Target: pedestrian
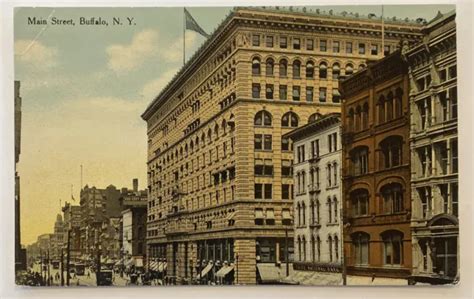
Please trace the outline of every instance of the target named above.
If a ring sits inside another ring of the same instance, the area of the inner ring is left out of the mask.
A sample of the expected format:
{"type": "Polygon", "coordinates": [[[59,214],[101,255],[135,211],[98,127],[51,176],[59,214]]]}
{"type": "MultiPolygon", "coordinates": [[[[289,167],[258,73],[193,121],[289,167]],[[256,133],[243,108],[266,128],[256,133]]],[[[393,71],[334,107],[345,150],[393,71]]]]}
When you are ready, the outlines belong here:
{"type": "Polygon", "coordinates": [[[90,271],[88,271],[87,276],[89,279],[90,277],[90,271]]]}

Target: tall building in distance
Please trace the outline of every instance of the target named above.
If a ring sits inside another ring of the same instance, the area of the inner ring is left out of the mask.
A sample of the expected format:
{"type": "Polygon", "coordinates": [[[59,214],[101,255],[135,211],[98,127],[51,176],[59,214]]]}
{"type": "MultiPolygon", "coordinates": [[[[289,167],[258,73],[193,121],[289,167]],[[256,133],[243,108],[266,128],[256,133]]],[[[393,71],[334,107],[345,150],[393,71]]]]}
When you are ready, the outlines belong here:
{"type": "Polygon", "coordinates": [[[410,128],[409,84],[407,64],[397,51],[342,82],[344,103],[342,107],[343,133],[343,186],[344,238],[345,258],[348,275],[367,276],[374,278],[404,278],[400,282],[406,284],[406,279],[410,276],[412,267],[411,234],[410,150],[409,146],[410,128]]]}
{"type": "Polygon", "coordinates": [[[339,79],[366,67],[371,60],[376,60],[395,50],[401,39],[416,40],[420,38],[420,25],[406,21],[386,21],[385,26],[385,37],[382,45],[380,20],[365,18],[354,15],[325,15],[308,11],[287,11],[278,9],[236,8],[224,21],[210,38],[154,100],[142,115],[148,126],[148,215],[147,230],[148,258],[167,259],[167,275],[178,282],[196,279],[203,281],[212,280],[215,274],[221,273],[223,283],[250,284],[270,282],[279,279],[283,270],[278,268],[278,262],[285,263],[285,242],[293,243],[293,234],[285,235],[293,213],[293,177],[283,171],[292,165],[293,156],[291,142],[281,136],[293,129],[306,124],[317,115],[340,111],[339,79]],[[225,266],[226,275],[219,272],[225,266]]]}
{"type": "Polygon", "coordinates": [[[425,37],[422,43],[408,50],[404,54],[409,62],[411,88],[410,92],[411,122],[410,140],[411,144],[411,163],[412,181],[411,188],[412,204],[413,272],[415,281],[438,283],[450,283],[459,278],[458,162],[458,130],[456,34],[455,11],[442,15],[441,13],[422,29],[425,37]]]}
{"type": "Polygon", "coordinates": [[[80,245],[80,241],[81,215],[81,206],[75,205],[71,205],[70,203],[66,203],[62,209],[63,213],[64,225],[64,246],[67,250],[67,243],[69,237],[69,243],[70,261],[73,262],[79,261],[81,256],[80,245]]]}
{"type": "Polygon", "coordinates": [[[342,246],[341,185],[341,120],[340,113],[333,113],[324,116],[320,116],[307,124],[296,129],[284,135],[293,141],[294,149],[294,191],[295,195],[293,208],[294,212],[294,242],[295,252],[293,268],[295,269],[294,280],[301,284],[314,285],[342,285],[342,262],[343,250],[342,246]]]}

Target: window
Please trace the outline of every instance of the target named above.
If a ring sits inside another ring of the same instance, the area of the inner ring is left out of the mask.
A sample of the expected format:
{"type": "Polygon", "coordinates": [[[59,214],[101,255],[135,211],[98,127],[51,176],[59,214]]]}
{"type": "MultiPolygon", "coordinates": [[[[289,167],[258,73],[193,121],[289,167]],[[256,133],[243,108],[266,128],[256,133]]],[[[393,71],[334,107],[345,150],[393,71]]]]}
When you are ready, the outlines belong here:
{"type": "Polygon", "coordinates": [[[403,211],[403,195],[402,186],[397,183],[393,183],[384,186],[381,188],[381,192],[383,201],[382,205],[383,207],[383,213],[388,214],[398,213],[403,211]]]}
{"type": "Polygon", "coordinates": [[[346,42],[346,53],[350,54],[351,53],[353,52],[352,42],[346,42]]]}
{"type": "Polygon", "coordinates": [[[252,98],[256,99],[260,98],[260,91],[261,89],[260,84],[254,84],[256,83],[252,84],[252,98]]]}
{"type": "Polygon", "coordinates": [[[367,265],[369,261],[369,240],[370,238],[368,234],[362,232],[359,232],[352,234],[351,239],[352,237],[352,242],[354,253],[353,252],[354,259],[354,263],[357,265],[367,265]]]}
{"type": "Polygon", "coordinates": [[[260,36],[261,35],[256,34],[252,35],[252,46],[260,46],[260,36]]]}
{"type": "Polygon", "coordinates": [[[371,47],[371,55],[378,55],[378,45],[376,44],[372,44],[371,47]]]}
{"type": "Polygon", "coordinates": [[[259,75],[260,75],[260,59],[256,57],[252,61],[252,75],[256,76],[259,75]]]}
{"type": "Polygon", "coordinates": [[[313,87],[306,87],[306,101],[309,102],[313,102],[313,96],[314,90],[313,92],[313,87]]]}
{"type": "Polygon", "coordinates": [[[272,135],[266,134],[255,134],[254,145],[254,149],[257,150],[272,150],[272,135]]]}
{"type": "Polygon", "coordinates": [[[319,45],[321,46],[319,47],[321,52],[326,52],[327,50],[327,40],[320,40],[319,45]]]}
{"type": "Polygon", "coordinates": [[[265,43],[267,48],[268,47],[273,47],[273,40],[274,40],[273,36],[266,36],[265,43]]]}
{"type": "Polygon", "coordinates": [[[271,199],[272,197],[272,184],[255,184],[254,189],[255,187],[255,198],[258,199],[271,199]]]}
{"type": "Polygon", "coordinates": [[[301,163],[305,161],[305,146],[303,145],[301,145],[297,147],[297,155],[298,163],[301,163]]]}
{"type": "Polygon", "coordinates": [[[401,136],[390,136],[383,140],[380,145],[381,152],[383,156],[384,166],[385,169],[391,168],[402,165],[402,148],[403,140],[401,136]]]}
{"type": "Polygon", "coordinates": [[[272,84],[266,84],[266,99],[273,99],[274,93],[274,85],[272,84]]]}
{"type": "Polygon", "coordinates": [[[287,75],[288,64],[287,60],[283,59],[281,59],[279,65],[279,73],[280,77],[286,77],[287,75]]]}
{"type": "Polygon", "coordinates": [[[258,176],[272,176],[273,174],[273,167],[272,160],[270,159],[255,159],[254,172],[255,175],[258,176]]]}
{"type": "Polygon", "coordinates": [[[339,53],[340,51],[340,42],[338,41],[333,41],[333,52],[335,53],[339,53]]]}
{"type": "Polygon", "coordinates": [[[368,148],[366,147],[357,147],[351,151],[352,172],[355,176],[364,174],[368,173],[368,148]]]}
{"type": "Polygon", "coordinates": [[[332,186],[332,178],[331,174],[332,170],[332,166],[333,165],[329,164],[326,166],[327,172],[327,186],[330,187],[332,186]]]}
{"type": "Polygon", "coordinates": [[[452,79],[457,77],[457,66],[455,65],[453,65],[449,67],[448,70],[449,79],[452,79]]]}
{"type": "Polygon", "coordinates": [[[312,158],[316,158],[319,157],[319,139],[315,139],[317,140],[311,141],[311,156],[312,158]]]}
{"type": "Polygon", "coordinates": [[[266,76],[273,76],[274,70],[274,60],[272,58],[268,58],[266,61],[266,76]]]}
{"type": "Polygon", "coordinates": [[[314,50],[314,40],[312,39],[307,39],[306,42],[306,49],[310,51],[314,50]]]}
{"type": "Polygon", "coordinates": [[[432,198],[431,191],[431,187],[421,187],[416,189],[420,199],[421,213],[422,220],[423,219],[427,219],[431,217],[431,212],[432,202],[431,204],[432,198]]]}
{"type": "Polygon", "coordinates": [[[300,43],[300,39],[298,38],[293,38],[293,49],[298,50],[299,50],[301,46],[300,43]]]}
{"type": "Polygon", "coordinates": [[[365,53],[365,44],[363,43],[359,43],[359,53],[360,55],[364,55],[365,53]]]}
{"type": "Polygon", "coordinates": [[[292,165],[293,161],[291,160],[282,160],[282,166],[281,173],[282,171],[282,176],[287,177],[292,177],[293,175],[293,169],[292,165]]]}
{"type": "Polygon", "coordinates": [[[282,100],[287,100],[287,86],[285,85],[280,85],[279,88],[279,99],[282,100]]]}
{"type": "Polygon", "coordinates": [[[300,86],[293,86],[293,90],[292,95],[293,101],[300,101],[300,86]]]}
{"type": "Polygon", "coordinates": [[[282,48],[286,49],[287,47],[287,37],[281,36],[280,39],[280,48],[282,48]]]}
{"type": "Polygon", "coordinates": [[[306,77],[307,79],[311,79],[314,78],[314,63],[312,61],[308,61],[310,62],[307,62],[306,67],[306,77]]]}
{"type": "Polygon", "coordinates": [[[301,64],[301,62],[299,60],[295,60],[293,63],[293,78],[300,78],[301,64]]]}
{"type": "Polygon", "coordinates": [[[340,76],[340,65],[337,63],[335,63],[332,67],[332,75],[334,80],[338,80],[340,76]]]}
{"type": "Polygon", "coordinates": [[[286,200],[293,199],[293,185],[287,184],[282,184],[282,199],[286,200]]]}
{"type": "Polygon", "coordinates": [[[458,143],[457,138],[455,138],[450,140],[451,158],[451,173],[458,173],[458,143]]]}
{"type": "Polygon", "coordinates": [[[328,218],[328,223],[332,223],[333,222],[332,215],[332,202],[330,198],[328,198],[327,201],[328,218]]]}
{"type": "Polygon", "coordinates": [[[282,151],[292,151],[293,149],[293,144],[291,139],[287,138],[282,138],[281,145],[282,151]]]}
{"type": "Polygon", "coordinates": [[[254,125],[257,126],[271,126],[272,124],[272,118],[271,114],[267,111],[262,110],[262,111],[257,112],[257,113],[254,119],[254,125]]]}
{"type": "Polygon", "coordinates": [[[347,64],[345,70],[345,76],[347,77],[353,74],[354,70],[353,72],[354,68],[352,64],[347,64]]]}
{"type": "Polygon", "coordinates": [[[382,237],[384,245],[384,265],[402,265],[403,249],[403,235],[401,232],[393,231],[382,233],[382,237]]]}
{"type": "Polygon", "coordinates": [[[327,77],[327,64],[325,62],[321,62],[319,66],[319,75],[320,79],[326,79],[327,77]]]}
{"type": "Polygon", "coordinates": [[[332,133],[328,135],[328,138],[329,152],[337,151],[338,147],[337,138],[337,133],[332,133]]]}
{"type": "Polygon", "coordinates": [[[358,217],[356,216],[361,216],[368,215],[368,191],[365,189],[358,189],[354,191],[350,193],[350,195],[352,203],[352,208],[353,216],[358,217]]]}
{"type": "Polygon", "coordinates": [[[282,118],[281,125],[283,127],[298,127],[298,116],[293,112],[288,112],[284,114],[282,118]]]}
{"type": "Polygon", "coordinates": [[[334,222],[337,223],[338,221],[338,202],[336,197],[334,197],[333,200],[334,216],[334,222]]]}
{"type": "Polygon", "coordinates": [[[319,101],[322,102],[326,102],[327,96],[327,89],[324,87],[320,87],[319,92],[319,101]]]}
{"type": "Polygon", "coordinates": [[[308,122],[313,122],[321,118],[322,115],[319,113],[315,113],[309,116],[311,117],[308,118],[308,122]]]}
{"type": "Polygon", "coordinates": [[[457,87],[452,87],[454,88],[449,89],[450,110],[451,119],[457,119],[458,114],[457,105],[457,87]]]}
{"type": "Polygon", "coordinates": [[[457,274],[458,265],[457,267],[458,252],[457,237],[448,237],[444,238],[435,238],[434,245],[435,249],[433,250],[434,254],[433,267],[435,272],[444,276],[451,277],[455,277],[457,274]]]}

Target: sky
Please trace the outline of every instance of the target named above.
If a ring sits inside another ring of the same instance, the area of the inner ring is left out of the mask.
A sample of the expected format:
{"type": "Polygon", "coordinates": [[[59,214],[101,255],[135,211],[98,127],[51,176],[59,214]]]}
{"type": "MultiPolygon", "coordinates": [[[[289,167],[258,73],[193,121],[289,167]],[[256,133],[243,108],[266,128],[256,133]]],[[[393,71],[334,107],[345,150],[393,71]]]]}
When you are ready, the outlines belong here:
{"type": "MultiPolygon", "coordinates": [[[[22,244],[30,244],[36,241],[38,234],[52,233],[55,219],[65,201],[78,205],[81,180],[80,165],[83,165],[83,184],[104,188],[111,184],[119,188],[125,187],[132,188],[132,178],[138,178],[141,190],[146,188],[146,165],[147,149],[146,124],[140,116],[147,106],[179,69],[182,65],[183,45],[183,9],[179,8],[16,8],[14,18],[15,58],[15,80],[21,80],[22,114],[21,154],[18,169],[20,177],[22,244]],[[57,25],[28,25],[28,17],[43,18],[74,19],[77,26],[57,25]],[[109,26],[79,25],[79,17],[109,20],[109,26]],[[120,18],[125,25],[111,26],[113,16],[120,18]],[[126,17],[133,18],[133,25],[127,25],[126,17]]],[[[444,13],[454,9],[453,5],[424,5],[402,6],[384,6],[385,17],[432,19],[439,10],[444,13]]],[[[230,11],[230,7],[193,7],[187,9],[208,34],[215,29],[230,11]]],[[[321,6],[320,10],[339,12],[345,11],[363,14],[374,13],[380,16],[381,6],[321,6]]],[[[186,31],[186,56],[187,60],[206,39],[192,31],[186,31]]]]}

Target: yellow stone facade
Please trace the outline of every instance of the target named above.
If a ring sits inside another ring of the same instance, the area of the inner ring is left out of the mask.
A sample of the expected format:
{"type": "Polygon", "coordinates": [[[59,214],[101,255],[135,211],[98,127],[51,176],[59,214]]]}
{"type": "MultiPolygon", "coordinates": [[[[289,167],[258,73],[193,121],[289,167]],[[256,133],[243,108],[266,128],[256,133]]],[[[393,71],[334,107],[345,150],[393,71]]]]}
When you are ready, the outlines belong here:
{"type": "MultiPolygon", "coordinates": [[[[289,230],[289,244],[293,243],[292,225],[287,222],[293,213],[292,188],[282,191],[282,185],[293,185],[293,179],[282,175],[282,160],[293,160],[292,150],[282,150],[281,136],[295,128],[282,126],[282,116],[291,111],[297,115],[297,126],[307,124],[311,115],[340,112],[340,102],[332,100],[339,81],[333,74],[338,65],[340,76],[346,76],[346,69],[356,71],[371,61],[382,58],[380,20],[252,8],[237,8],[229,15],[210,38],[154,100],[142,115],[148,126],[148,186],[149,192],[147,234],[148,259],[167,260],[167,276],[179,283],[194,280],[211,259],[215,266],[210,273],[214,273],[224,261],[234,267],[231,283],[254,284],[260,281],[255,266],[260,262],[275,262],[283,260],[285,230],[289,230]],[[271,149],[255,150],[255,134],[271,135],[271,149]],[[269,175],[255,175],[255,161],[264,161],[274,167],[269,175]],[[271,114],[271,125],[255,125],[255,117],[261,110],[271,114]],[[263,188],[261,198],[255,194],[259,184],[271,184],[271,194],[263,188]],[[287,100],[280,100],[280,85],[287,85],[287,100]],[[280,61],[287,60],[287,75],[280,75],[280,61]],[[300,101],[293,100],[293,86],[300,86],[300,101]],[[320,88],[327,88],[325,102],[319,100],[320,88]],[[313,100],[308,102],[306,87],[313,87],[313,100]],[[307,74],[312,62],[314,77],[307,78],[307,74]],[[359,43],[365,44],[365,54],[359,54],[359,43]],[[320,78],[320,73],[326,64],[326,78],[320,78]],[[272,84],[273,90],[272,99],[266,98],[272,84]],[[256,84],[260,84],[260,96],[256,98],[256,84]],[[347,53],[348,44],[352,42],[352,53],[347,53]],[[377,53],[372,53],[373,45],[377,45],[377,53]],[[273,59],[274,67],[270,68],[269,58],[273,59]],[[298,71],[298,60],[300,75],[296,76],[293,71],[298,71]],[[262,214],[265,219],[256,219],[262,214]]],[[[408,22],[387,22],[385,26],[385,43],[393,52],[401,39],[416,40],[419,36],[419,26],[408,22]]]]}

